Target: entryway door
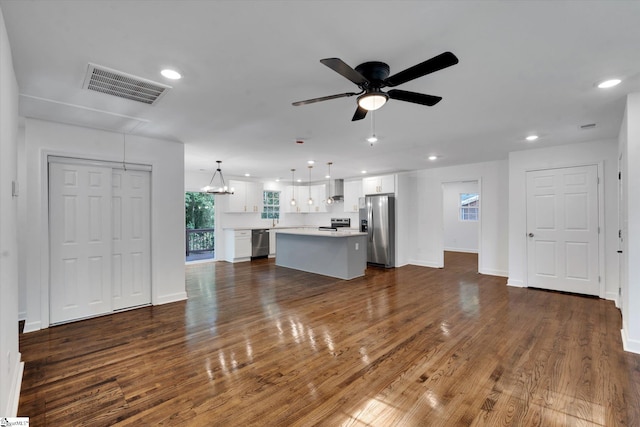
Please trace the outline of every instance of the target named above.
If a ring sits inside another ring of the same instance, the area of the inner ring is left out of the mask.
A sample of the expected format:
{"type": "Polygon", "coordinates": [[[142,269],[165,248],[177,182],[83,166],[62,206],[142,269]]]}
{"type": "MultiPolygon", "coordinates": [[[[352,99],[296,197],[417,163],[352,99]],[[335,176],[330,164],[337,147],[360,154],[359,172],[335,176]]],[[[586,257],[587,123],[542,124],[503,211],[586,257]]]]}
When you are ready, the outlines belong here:
{"type": "Polygon", "coordinates": [[[600,292],[599,263],[598,176],[597,165],[554,169],[527,172],[527,240],[528,286],[553,290],[598,296],[600,292]]]}
{"type": "Polygon", "coordinates": [[[151,303],[150,258],[150,171],[127,171],[113,167],[90,164],[49,162],[50,291],[50,323],[54,324],[108,313],[118,310],[151,303]]]}

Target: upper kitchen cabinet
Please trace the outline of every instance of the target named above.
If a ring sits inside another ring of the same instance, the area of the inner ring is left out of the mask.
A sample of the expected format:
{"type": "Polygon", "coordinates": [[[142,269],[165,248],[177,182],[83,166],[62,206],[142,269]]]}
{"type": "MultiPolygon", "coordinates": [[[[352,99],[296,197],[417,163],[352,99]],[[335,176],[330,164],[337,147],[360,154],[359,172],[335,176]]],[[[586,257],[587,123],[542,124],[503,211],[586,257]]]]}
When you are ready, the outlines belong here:
{"type": "Polygon", "coordinates": [[[394,194],[396,190],[395,189],[395,175],[386,175],[382,176],[372,177],[363,178],[362,182],[363,186],[363,191],[365,195],[378,194],[394,194]]]}
{"type": "Polygon", "coordinates": [[[263,184],[255,182],[229,180],[229,187],[234,188],[234,194],[229,196],[229,203],[227,212],[242,213],[259,213],[262,211],[263,199],[263,184]]]}
{"type": "Polygon", "coordinates": [[[362,180],[358,179],[358,180],[344,182],[344,213],[351,212],[355,213],[359,212],[359,198],[364,196],[363,188],[363,184],[362,180]]]}
{"type": "Polygon", "coordinates": [[[280,200],[281,206],[281,211],[289,213],[300,213],[307,211],[301,209],[306,209],[306,199],[304,196],[306,189],[307,188],[301,188],[297,186],[287,186],[285,190],[285,198],[280,200]],[[292,199],[295,199],[296,203],[295,206],[291,204],[292,199]],[[304,197],[301,200],[300,195],[304,197]]]}
{"type": "MultiPolygon", "coordinates": [[[[311,196],[313,203],[311,204],[307,204],[309,213],[318,213],[327,211],[326,202],[326,197],[327,197],[325,184],[320,184],[318,185],[312,185],[306,190],[310,190],[311,196]]],[[[309,191],[307,193],[307,202],[308,198],[309,191]]]]}

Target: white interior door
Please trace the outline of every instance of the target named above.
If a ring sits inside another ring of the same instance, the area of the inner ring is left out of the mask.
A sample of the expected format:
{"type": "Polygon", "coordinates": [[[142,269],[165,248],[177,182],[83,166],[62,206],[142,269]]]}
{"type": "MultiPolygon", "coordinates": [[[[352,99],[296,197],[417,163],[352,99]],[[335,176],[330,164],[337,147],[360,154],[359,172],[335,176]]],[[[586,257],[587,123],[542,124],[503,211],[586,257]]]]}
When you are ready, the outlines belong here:
{"type": "Polygon", "coordinates": [[[72,165],[49,163],[50,280],[50,322],[57,323],[112,312],[111,285],[111,222],[110,215],[112,170],[107,167],[72,165]]]}
{"type": "Polygon", "coordinates": [[[117,310],[151,303],[150,252],[150,172],[133,170],[120,170],[114,169],[112,177],[112,218],[113,222],[112,237],[113,309],[117,310]]]}
{"type": "Polygon", "coordinates": [[[527,172],[527,230],[528,286],[591,295],[600,295],[599,273],[597,165],[527,172]]]}

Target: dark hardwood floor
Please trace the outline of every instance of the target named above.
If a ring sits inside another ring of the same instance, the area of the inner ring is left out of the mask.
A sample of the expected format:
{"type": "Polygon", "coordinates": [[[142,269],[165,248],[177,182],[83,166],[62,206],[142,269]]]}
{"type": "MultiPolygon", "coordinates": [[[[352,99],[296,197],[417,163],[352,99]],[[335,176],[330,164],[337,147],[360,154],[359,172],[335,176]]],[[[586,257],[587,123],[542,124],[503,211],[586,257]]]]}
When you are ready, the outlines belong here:
{"type": "Polygon", "coordinates": [[[620,338],[621,318],[613,302],[571,295],[505,286],[506,278],[478,275],[475,255],[447,253],[445,270],[411,266],[387,270],[369,267],[366,277],[346,282],[275,266],[273,260],[234,264],[222,262],[187,266],[188,301],[138,309],[20,335],[20,347],[26,364],[18,415],[30,417],[31,426],[181,425],[206,426],[473,426],[571,426],[575,425],[640,426],[640,356],[623,352],[620,338]]]}

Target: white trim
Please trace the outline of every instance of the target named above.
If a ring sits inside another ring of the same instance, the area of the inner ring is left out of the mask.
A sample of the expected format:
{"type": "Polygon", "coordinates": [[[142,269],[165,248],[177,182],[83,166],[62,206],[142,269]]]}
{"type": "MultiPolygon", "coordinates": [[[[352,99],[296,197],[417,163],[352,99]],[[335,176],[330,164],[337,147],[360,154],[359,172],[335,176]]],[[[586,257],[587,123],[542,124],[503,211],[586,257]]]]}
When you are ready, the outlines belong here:
{"type": "Polygon", "coordinates": [[[186,290],[185,292],[181,292],[167,295],[164,295],[157,297],[157,300],[152,302],[153,305],[163,305],[163,304],[175,302],[180,301],[187,300],[187,295],[186,290]]]}
{"type": "Polygon", "coordinates": [[[412,265],[425,267],[432,268],[443,268],[443,265],[438,265],[437,263],[433,263],[425,261],[412,259],[409,259],[407,263],[408,265],[412,265]]]}
{"type": "Polygon", "coordinates": [[[17,363],[13,371],[15,375],[11,380],[11,385],[9,389],[7,406],[6,413],[3,413],[2,416],[13,417],[17,416],[20,393],[23,374],[24,368],[24,362],[19,361],[21,357],[20,353],[18,353],[17,363]]]}
{"type": "Polygon", "coordinates": [[[476,249],[459,248],[445,247],[444,247],[444,251],[453,252],[469,253],[473,253],[478,254],[480,250],[476,249]]]}
{"type": "Polygon", "coordinates": [[[75,165],[93,166],[102,167],[108,167],[114,169],[123,169],[152,172],[152,165],[133,163],[101,160],[72,157],[68,157],[52,155],[47,156],[48,163],[59,163],[75,165]]]}
{"type": "Polygon", "coordinates": [[[640,354],[640,341],[636,340],[631,340],[628,336],[625,329],[621,329],[621,333],[623,348],[625,351],[640,354]]]}
{"type": "Polygon", "coordinates": [[[487,269],[483,269],[478,273],[485,275],[497,276],[502,277],[508,278],[508,273],[507,271],[499,270],[487,269]]]}
{"type": "Polygon", "coordinates": [[[507,286],[517,287],[522,288],[524,288],[529,287],[521,280],[515,280],[511,278],[508,277],[507,284],[507,286]]]}
{"type": "Polygon", "coordinates": [[[28,333],[37,331],[41,329],[43,329],[42,324],[42,322],[38,321],[34,321],[36,322],[25,322],[24,328],[23,329],[23,333],[28,333]]]}

